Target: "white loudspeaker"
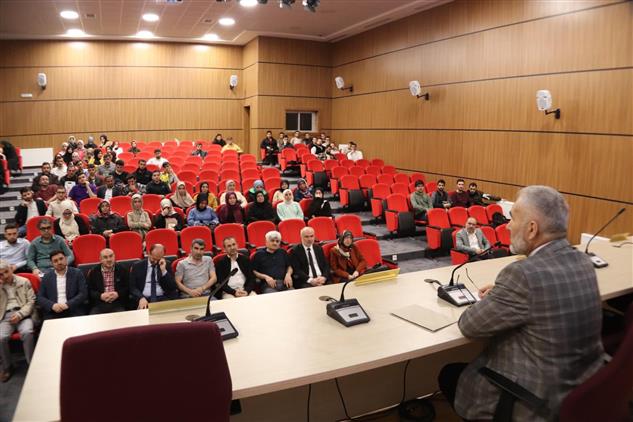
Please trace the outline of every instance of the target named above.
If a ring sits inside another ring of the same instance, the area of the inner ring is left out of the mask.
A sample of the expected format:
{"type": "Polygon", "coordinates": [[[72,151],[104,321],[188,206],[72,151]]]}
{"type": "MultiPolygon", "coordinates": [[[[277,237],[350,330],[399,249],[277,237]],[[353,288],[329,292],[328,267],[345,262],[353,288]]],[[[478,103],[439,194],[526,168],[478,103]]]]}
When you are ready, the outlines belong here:
{"type": "Polygon", "coordinates": [[[343,78],[339,76],[338,76],[336,77],[335,78],[335,83],[338,89],[342,89],[345,87],[345,83],[343,78]]]}
{"type": "Polygon", "coordinates": [[[235,88],[238,84],[238,76],[236,75],[232,75],[230,76],[229,85],[231,89],[235,88]]]}
{"type": "Polygon", "coordinates": [[[422,93],[420,82],[416,80],[414,80],[409,82],[409,88],[411,95],[417,97],[421,95],[422,93]]]}
{"type": "Polygon", "coordinates": [[[537,107],[539,111],[545,111],[549,110],[552,106],[552,98],[551,94],[549,90],[538,90],[536,94],[536,99],[537,107]]]}
{"type": "Polygon", "coordinates": [[[46,89],[47,83],[47,77],[45,73],[38,73],[37,78],[37,82],[39,87],[40,86],[42,89],[46,89]]]}

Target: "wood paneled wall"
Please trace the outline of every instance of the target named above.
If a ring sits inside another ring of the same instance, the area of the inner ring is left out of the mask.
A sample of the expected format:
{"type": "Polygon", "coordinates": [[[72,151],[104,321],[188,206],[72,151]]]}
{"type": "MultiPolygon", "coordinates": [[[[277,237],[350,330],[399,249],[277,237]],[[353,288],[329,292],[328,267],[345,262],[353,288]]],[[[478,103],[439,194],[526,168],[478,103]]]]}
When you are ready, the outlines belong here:
{"type": "Polygon", "coordinates": [[[332,136],[341,143],[355,138],[369,157],[379,156],[405,170],[426,172],[434,179],[445,178],[451,187],[459,176],[476,181],[483,190],[512,199],[520,187],[532,184],[548,184],[564,192],[571,206],[570,239],[577,242],[581,232],[594,232],[622,206],[630,208],[606,233],[633,231],[633,190],[629,182],[633,165],[633,62],[633,3],[617,1],[504,1],[458,0],[335,43],[332,55],[332,76],[340,75],[355,87],[352,94],[332,88],[332,136]],[[562,118],[558,120],[537,111],[534,96],[538,89],[550,89],[556,106],[562,109],[562,118]],[[432,98],[428,102],[411,97],[406,85],[416,78],[432,98]]]}

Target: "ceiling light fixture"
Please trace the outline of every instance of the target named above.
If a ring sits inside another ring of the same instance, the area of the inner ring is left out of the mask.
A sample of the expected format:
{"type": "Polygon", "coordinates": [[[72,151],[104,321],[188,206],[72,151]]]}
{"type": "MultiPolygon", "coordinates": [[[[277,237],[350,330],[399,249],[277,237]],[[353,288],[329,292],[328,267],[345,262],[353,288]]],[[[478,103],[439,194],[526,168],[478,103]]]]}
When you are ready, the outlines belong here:
{"type": "Polygon", "coordinates": [[[153,13],[145,13],[144,15],[143,13],[142,19],[147,22],[155,22],[159,20],[159,16],[157,14],[153,13]]]}
{"type": "Polygon", "coordinates": [[[304,6],[305,11],[316,12],[316,8],[319,6],[320,0],[303,0],[302,3],[303,7],[304,6]]]}
{"type": "Polygon", "coordinates": [[[72,20],[78,19],[79,15],[76,11],[69,10],[65,10],[60,13],[60,16],[65,19],[72,20]]]}
{"type": "Polygon", "coordinates": [[[258,4],[258,0],[240,0],[239,3],[242,7],[250,8],[254,7],[258,4]]]}
{"type": "Polygon", "coordinates": [[[208,33],[203,36],[202,39],[209,41],[219,41],[220,39],[218,35],[214,33],[208,33]]]}
{"type": "Polygon", "coordinates": [[[235,20],[232,18],[228,17],[224,17],[224,18],[219,19],[218,23],[223,26],[231,26],[235,24],[235,20]]]}
{"type": "Polygon", "coordinates": [[[84,31],[80,29],[74,28],[72,29],[68,29],[66,33],[66,36],[75,37],[82,37],[86,35],[84,31]]]}
{"type": "Polygon", "coordinates": [[[267,4],[268,0],[258,0],[256,1],[260,4],[265,4],[263,5],[267,4]]]}
{"type": "Polygon", "coordinates": [[[140,30],[135,36],[139,38],[153,38],[154,36],[154,35],[151,31],[145,30],[140,30]]]}
{"type": "Polygon", "coordinates": [[[286,8],[290,9],[293,3],[294,5],[295,1],[296,0],[279,0],[279,7],[282,8],[286,8]]]}

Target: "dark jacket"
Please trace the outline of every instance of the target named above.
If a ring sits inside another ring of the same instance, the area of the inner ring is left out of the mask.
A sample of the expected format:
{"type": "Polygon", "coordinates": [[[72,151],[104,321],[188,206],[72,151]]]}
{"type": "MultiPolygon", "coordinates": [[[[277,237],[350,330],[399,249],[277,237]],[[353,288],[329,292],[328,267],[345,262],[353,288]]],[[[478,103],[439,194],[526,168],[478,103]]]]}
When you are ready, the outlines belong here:
{"type": "Polygon", "coordinates": [[[150,171],[146,168],[143,170],[137,168],[135,172],[132,174],[136,177],[137,183],[141,184],[146,185],[150,183],[152,179],[152,172],[150,171]]]}
{"type": "MultiPolygon", "coordinates": [[[[300,243],[292,248],[290,253],[291,263],[293,270],[292,278],[294,287],[299,288],[308,287],[307,280],[311,278],[310,273],[309,261],[304,246],[300,243]]],[[[314,264],[321,272],[324,277],[329,281],[331,280],[330,273],[330,269],[323,250],[320,245],[315,243],[312,247],[316,260],[314,264]]]]}
{"type": "MultiPolygon", "coordinates": [[[[131,303],[134,307],[138,306],[138,302],[143,297],[143,293],[149,263],[148,259],[143,259],[143,260],[133,265],[130,272],[130,278],[129,282],[130,288],[131,303]]],[[[167,272],[163,276],[159,269],[158,279],[158,283],[164,292],[164,296],[170,299],[174,299],[178,298],[178,290],[176,282],[169,265],[167,265],[167,272]]],[[[145,299],[149,301],[149,297],[145,299]]]]}
{"type": "MultiPolygon", "coordinates": [[[[106,185],[102,185],[97,188],[96,194],[98,198],[105,199],[105,194],[107,189],[106,185]]],[[[121,196],[122,196],[121,188],[117,187],[119,186],[114,186],[112,189],[112,197],[121,196]]]]}
{"type": "MultiPolygon", "coordinates": [[[[79,231],[80,235],[89,234],[90,230],[89,229],[82,218],[76,215],[74,215],[74,219],[78,226],[79,231]]],[[[60,226],[60,220],[59,218],[54,221],[54,229],[55,233],[65,239],[65,237],[62,232],[60,226]]]]}
{"type": "Polygon", "coordinates": [[[151,194],[167,195],[167,194],[171,193],[171,190],[168,184],[163,182],[159,183],[155,183],[152,181],[146,185],[146,193],[151,194]]]}
{"type": "MultiPolygon", "coordinates": [[[[255,289],[256,285],[256,279],[252,271],[252,268],[249,260],[246,256],[239,254],[237,259],[237,263],[240,270],[244,275],[246,280],[243,289],[249,293],[255,289]]],[[[215,266],[216,270],[217,280],[220,282],[229,276],[231,268],[231,261],[228,255],[218,261],[215,266]]],[[[228,283],[221,289],[228,294],[235,295],[235,290],[229,287],[228,283]]]]}
{"type": "Polygon", "coordinates": [[[444,208],[443,202],[445,202],[449,201],[448,197],[448,193],[446,191],[442,191],[436,190],[432,195],[432,203],[434,208],[444,208]]]}
{"type": "Polygon", "coordinates": [[[230,207],[226,204],[219,206],[217,211],[217,215],[219,220],[221,224],[230,223],[237,223],[242,224],[244,221],[244,215],[243,208],[238,203],[235,207],[230,207]]]}
{"type": "MultiPolygon", "coordinates": [[[[16,207],[16,212],[15,219],[16,223],[20,226],[24,226],[26,224],[28,212],[28,208],[21,204],[16,207]]],[[[39,216],[42,216],[46,214],[47,208],[46,204],[43,200],[39,199],[33,199],[36,203],[38,211],[39,216]]]]}
{"type": "Polygon", "coordinates": [[[277,218],[276,213],[272,206],[269,202],[265,202],[261,204],[254,202],[248,205],[246,209],[247,219],[247,223],[258,221],[270,221],[275,222],[277,218]]]}
{"type": "Polygon", "coordinates": [[[119,297],[114,301],[110,303],[103,302],[100,297],[103,292],[104,294],[104,282],[100,264],[96,266],[89,271],[87,279],[88,290],[90,305],[93,306],[99,305],[102,307],[116,307],[121,306],[127,309],[129,300],[129,272],[119,264],[115,264],[114,275],[114,287],[119,297]]]}
{"type": "Polygon", "coordinates": [[[308,209],[307,217],[317,217],[321,216],[332,217],[332,213],[331,208],[329,201],[322,198],[313,198],[308,209]]]}
{"type": "MultiPolygon", "coordinates": [[[[157,228],[166,228],[166,222],[165,217],[161,214],[160,213],[155,217],[154,222],[154,227],[157,228]]],[[[173,218],[177,220],[177,224],[175,228],[175,231],[180,231],[184,227],[184,223],[182,218],[181,215],[175,212],[173,215],[169,216],[169,218],[173,218]]]]}
{"type": "Polygon", "coordinates": [[[66,280],[66,294],[68,309],[58,314],[52,310],[52,306],[58,301],[57,282],[56,272],[52,269],[46,272],[42,278],[40,288],[37,295],[37,304],[43,310],[43,319],[48,319],[54,317],[75,316],[85,314],[84,303],[88,297],[86,280],[81,270],[71,267],[67,267],[66,280]]]}
{"type": "Polygon", "coordinates": [[[483,201],[483,194],[481,191],[477,190],[473,193],[469,191],[468,190],[470,205],[478,205],[483,206],[485,205],[483,201]]]}
{"type": "Polygon", "coordinates": [[[106,217],[102,217],[98,214],[94,214],[90,219],[91,221],[92,233],[102,235],[104,231],[111,230],[115,233],[127,230],[128,229],[124,221],[119,215],[111,213],[106,217]]]}

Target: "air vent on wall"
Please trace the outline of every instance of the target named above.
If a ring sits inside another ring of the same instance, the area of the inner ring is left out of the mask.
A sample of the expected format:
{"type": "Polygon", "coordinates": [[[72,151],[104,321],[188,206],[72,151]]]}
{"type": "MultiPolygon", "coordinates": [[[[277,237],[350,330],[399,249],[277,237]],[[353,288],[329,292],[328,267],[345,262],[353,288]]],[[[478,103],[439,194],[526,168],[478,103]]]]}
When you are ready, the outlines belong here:
{"type": "Polygon", "coordinates": [[[209,18],[207,18],[202,20],[202,23],[208,24],[212,24],[213,23],[213,19],[209,18]]]}
{"type": "Polygon", "coordinates": [[[94,13],[87,13],[83,16],[87,19],[94,19],[96,18],[96,14],[94,13]]]}

